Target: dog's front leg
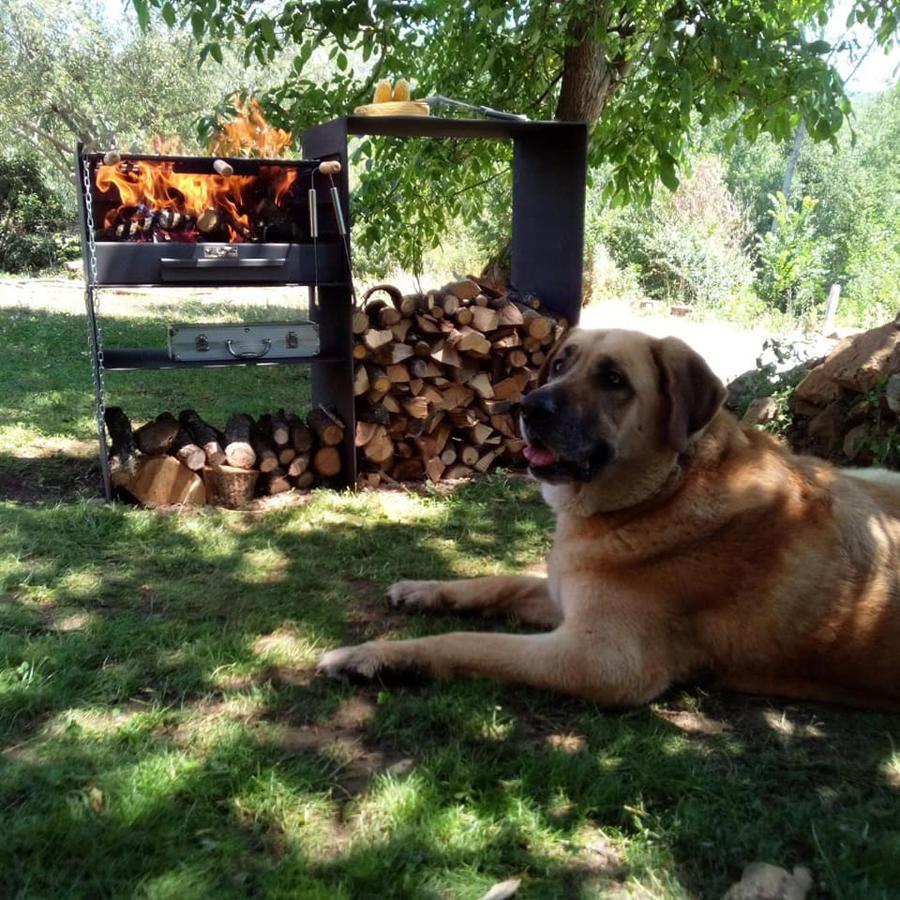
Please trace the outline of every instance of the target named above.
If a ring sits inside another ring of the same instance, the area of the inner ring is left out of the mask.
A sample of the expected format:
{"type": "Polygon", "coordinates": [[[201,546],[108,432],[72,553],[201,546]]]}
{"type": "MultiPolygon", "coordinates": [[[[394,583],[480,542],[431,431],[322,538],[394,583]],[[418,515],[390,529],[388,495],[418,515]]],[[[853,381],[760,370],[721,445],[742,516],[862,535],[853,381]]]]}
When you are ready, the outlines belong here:
{"type": "Polygon", "coordinates": [[[386,595],[394,607],[422,611],[469,613],[479,613],[485,615],[513,615],[525,623],[550,628],[558,626],[562,621],[562,611],[550,595],[547,578],[534,576],[488,576],[448,581],[400,581],[390,587],[386,595]]]}
{"type": "Polygon", "coordinates": [[[479,676],[577,696],[611,706],[627,706],[646,702],[668,685],[647,681],[635,665],[638,661],[632,653],[563,626],[552,632],[528,635],[460,632],[401,641],[377,641],[329,651],[321,657],[316,671],[329,677],[369,680],[393,673],[421,673],[437,677],[479,676]]]}

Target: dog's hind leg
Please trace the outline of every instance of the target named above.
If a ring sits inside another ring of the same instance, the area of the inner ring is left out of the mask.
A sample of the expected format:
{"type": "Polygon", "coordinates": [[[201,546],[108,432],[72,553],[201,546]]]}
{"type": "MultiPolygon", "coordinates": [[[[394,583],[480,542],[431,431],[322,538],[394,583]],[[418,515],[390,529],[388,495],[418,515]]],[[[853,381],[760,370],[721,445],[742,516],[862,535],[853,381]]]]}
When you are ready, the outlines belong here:
{"type": "Polygon", "coordinates": [[[563,618],[561,610],[550,595],[547,578],[532,576],[490,576],[450,581],[400,581],[388,589],[387,598],[394,607],[414,610],[498,616],[511,615],[525,623],[550,628],[558,626],[563,618]]]}

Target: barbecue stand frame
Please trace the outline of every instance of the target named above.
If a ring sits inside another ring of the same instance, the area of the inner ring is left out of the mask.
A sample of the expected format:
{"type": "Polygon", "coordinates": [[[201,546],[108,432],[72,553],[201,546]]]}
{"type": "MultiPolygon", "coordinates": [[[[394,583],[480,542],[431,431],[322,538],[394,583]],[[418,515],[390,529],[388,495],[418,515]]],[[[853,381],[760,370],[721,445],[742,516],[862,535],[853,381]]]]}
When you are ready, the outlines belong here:
{"type": "MultiPolygon", "coordinates": [[[[303,363],[311,365],[312,403],[333,407],[346,423],[340,483],[351,488],[356,481],[355,418],[351,324],[354,298],[351,270],[348,141],[357,135],[408,138],[513,140],[513,185],[511,282],[519,292],[536,294],[551,312],[577,325],[581,310],[588,131],[586,123],[529,122],[485,119],[449,119],[423,116],[397,117],[346,116],[305,130],[301,136],[304,160],[339,160],[342,168],[336,179],[344,220],[348,225],[345,265],[346,279],[319,284],[316,293],[308,282],[310,318],[319,325],[320,351],[318,357],[252,362],[240,360],[213,363],[217,365],[274,365],[303,363]]],[[[88,261],[86,219],[83,192],[79,190],[86,289],[85,298],[97,409],[102,410],[103,394],[95,300],[98,285],[93,282],[88,261]]],[[[202,367],[213,364],[202,362],[173,362],[163,349],[113,350],[105,351],[103,362],[107,370],[202,367]]],[[[101,471],[107,499],[112,499],[105,426],[98,414],[101,471]]],[[[78,184],[83,184],[85,158],[81,144],[77,149],[78,184]]]]}
{"type": "MultiPolygon", "coordinates": [[[[273,285],[307,287],[309,294],[308,306],[310,319],[318,325],[320,349],[316,356],[266,359],[202,360],[178,361],[170,359],[168,351],[162,348],[103,348],[102,353],[101,324],[97,315],[97,292],[105,287],[116,287],[116,283],[107,279],[98,282],[90,264],[88,227],[84,190],[78,189],[85,282],[85,302],[95,398],[101,474],[106,500],[112,500],[114,495],[110,477],[108,447],[103,412],[105,402],[103,376],[104,371],[245,366],[310,365],[312,374],[312,403],[336,409],[347,425],[341,447],[342,469],[340,476],[332,481],[338,486],[349,487],[356,482],[356,459],[354,442],[352,337],[349,328],[350,312],[334,308],[337,303],[350,304],[351,289],[348,257],[340,247],[340,237],[318,238],[319,247],[332,247],[342,279],[324,282],[286,280],[281,282],[255,281],[250,278],[207,284],[206,287],[265,286],[273,285]]],[[[88,182],[93,190],[95,169],[101,154],[85,154],[80,143],[76,149],[76,168],[79,188],[85,184],[86,167],[90,167],[88,182]]],[[[290,160],[230,160],[239,175],[251,167],[269,164],[282,165],[290,160]]],[[[178,287],[177,283],[160,280],[146,287],[178,287]]],[[[144,157],[134,154],[126,154],[129,159],[164,159],[168,157],[144,157]]],[[[325,176],[317,175],[320,189],[325,187],[325,176]]],[[[118,247],[140,246],[123,243],[118,247]]]]}

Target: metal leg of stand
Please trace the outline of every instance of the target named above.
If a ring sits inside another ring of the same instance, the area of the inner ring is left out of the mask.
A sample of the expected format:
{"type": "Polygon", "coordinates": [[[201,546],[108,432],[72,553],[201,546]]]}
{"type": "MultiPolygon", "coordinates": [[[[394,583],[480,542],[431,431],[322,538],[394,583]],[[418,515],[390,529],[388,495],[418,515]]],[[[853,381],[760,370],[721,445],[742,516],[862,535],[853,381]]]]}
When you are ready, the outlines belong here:
{"type": "Polygon", "coordinates": [[[95,408],[95,418],[98,432],[99,452],[99,458],[104,495],[108,502],[113,499],[105,424],[103,414],[104,400],[100,369],[98,329],[95,312],[95,297],[96,289],[95,285],[87,284],[85,291],[85,301],[94,390],[95,408]]]}

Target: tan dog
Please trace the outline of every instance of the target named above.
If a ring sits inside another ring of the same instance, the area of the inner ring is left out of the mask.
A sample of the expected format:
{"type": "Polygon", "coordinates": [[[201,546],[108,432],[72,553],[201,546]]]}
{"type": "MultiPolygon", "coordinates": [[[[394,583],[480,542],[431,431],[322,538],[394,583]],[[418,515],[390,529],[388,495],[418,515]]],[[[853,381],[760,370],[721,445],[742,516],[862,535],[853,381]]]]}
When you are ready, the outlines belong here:
{"type": "Polygon", "coordinates": [[[842,471],[814,459],[792,456],[769,435],[742,427],[720,407],[725,390],[701,358],[678,339],[657,340],[632,331],[573,331],[555,347],[542,372],[542,384],[522,402],[522,423],[532,473],[543,482],[544,497],[557,514],[557,531],[546,577],[504,576],[445,582],[403,581],[387,592],[393,605],[418,610],[511,614],[549,630],[538,634],[455,633],[397,642],[377,641],[324,653],[318,668],[327,675],[372,678],[385,671],[415,669],[441,677],[476,675],[577,695],[612,707],[649,702],[672,685],[711,672],[725,689],[900,710],[900,475],[870,470],[842,471]]]}

